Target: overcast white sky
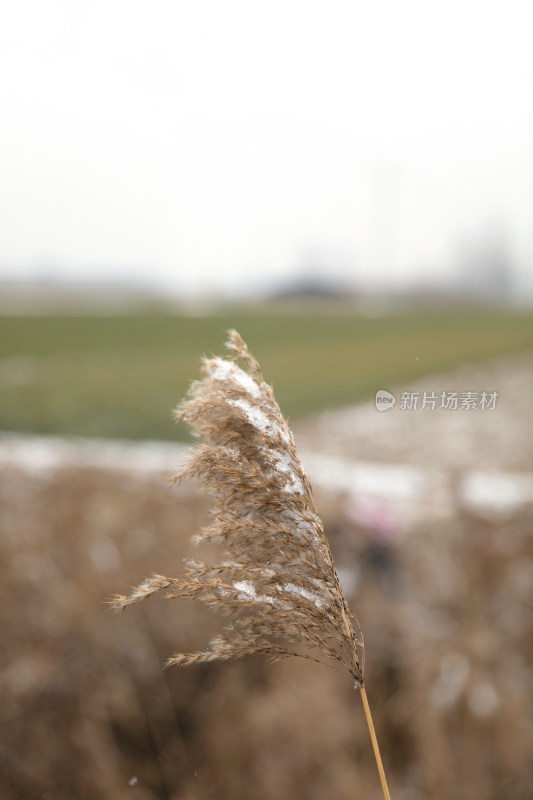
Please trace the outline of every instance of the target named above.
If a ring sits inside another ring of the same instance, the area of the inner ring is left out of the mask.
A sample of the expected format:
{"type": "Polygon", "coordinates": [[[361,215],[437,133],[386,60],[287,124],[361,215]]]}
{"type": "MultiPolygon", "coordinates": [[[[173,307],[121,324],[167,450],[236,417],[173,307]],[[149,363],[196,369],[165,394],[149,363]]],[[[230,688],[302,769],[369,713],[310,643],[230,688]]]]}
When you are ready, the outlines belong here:
{"type": "Polygon", "coordinates": [[[182,2],[115,0],[17,0],[0,11],[0,276],[44,274],[56,267],[60,275],[75,277],[154,277],[192,291],[214,287],[230,292],[250,284],[252,272],[260,283],[323,260],[349,276],[371,275],[385,279],[445,273],[467,243],[486,239],[495,228],[506,240],[514,263],[525,281],[533,270],[533,46],[533,8],[529,2],[411,2],[338,2],[225,0],[182,2]]]}

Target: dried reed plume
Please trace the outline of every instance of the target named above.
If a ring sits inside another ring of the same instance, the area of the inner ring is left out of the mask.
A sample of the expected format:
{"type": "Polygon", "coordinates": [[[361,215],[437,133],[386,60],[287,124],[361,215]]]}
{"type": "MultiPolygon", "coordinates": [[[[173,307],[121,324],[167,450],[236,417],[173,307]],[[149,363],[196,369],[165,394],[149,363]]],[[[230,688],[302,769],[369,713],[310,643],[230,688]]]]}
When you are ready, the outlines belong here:
{"type": "Polygon", "coordinates": [[[218,565],[189,560],[185,577],[169,578],[157,574],[145,580],[127,596],[117,595],[111,603],[117,612],[164,589],[167,596],[198,600],[232,618],[224,634],[213,638],[204,652],[173,654],[166,665],[185,666],[196,663],[239,658],[251,654],[266,654],[275,657],[295,655],[343,666],[351,675],[362,696],[385,797],[389,795],[369,711],[363,679],[364,655],[363,637],[358,624],[347,605],[307,477],[296,452],[293,436],[278,406],[271,387],[264,382],[258,363],[251,355],[237,331],[230,331],[227,347],[236,355],[229,358],[203,359],[203,380],[192,383],[188,397],[175,411],[176,420],[184,420],[204,443],[194,449],[193,454],[174,480],[196,477],[213,497],[209,525],[196,535],[195,540],[221,543],[228,557],[218,565]]]}

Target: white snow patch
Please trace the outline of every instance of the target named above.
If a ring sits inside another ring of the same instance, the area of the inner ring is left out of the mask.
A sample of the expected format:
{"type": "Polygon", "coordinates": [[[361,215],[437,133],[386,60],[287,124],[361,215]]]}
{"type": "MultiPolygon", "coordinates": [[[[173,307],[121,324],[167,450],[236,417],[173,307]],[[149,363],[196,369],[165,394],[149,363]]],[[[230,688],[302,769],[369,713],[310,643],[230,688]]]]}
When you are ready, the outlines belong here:
{"type": "MultiPolygon", "coordinates": [[[[251,581],[247,580],[237,581],[233,583],[234,588],[239,592],[239,599],[253,600],[259,602],[263,602],[272,605],[276,604],[276,598],[265,594],[258,594],[254,585],[251,581]]],[[[273,587],[278,591],[287,593],[296,594],[315,604],[317,608],[323,608],[324,602],[316,593],[297,585],[293,583],[287,583],[282,585],[277,584],[273,587]]]]}
{"type": "Polygon", "coordinates": [[[306,453],[303,460],[313,481],[323,488],[339,491],[345,491],[394,499],[412,501],[420,495],[425,483],[422,471],[410,465],[394,465],[357,461],[327,455],[306,453]]]}
{"type": "Polygon", "coordinates": [[[533,475],[526,473],[476,472],[471,473],[464,478],[460,487],[460,494],[463,505],[475,511],[489,516],[494,513],[505,515],[511,514],[516,511],[522,506],[533,502],[533,475]]]}
{"type": "Polygon", "coordinates": [[[233,586],[239,593],[239,599],[249,599],[261,602],[265,602],[271,605],[274,604],[274,598],[267,595],[258,595],[252,582],[244,580],[245,581],[240,581],[234,582],[233,586]]]}
{"type": "Polygon", "coordinates": [[[260,388],[250,375],[232,362],[221,358],[216,358],[208,363],[211,370],[209,375],[214,379],[222,382],[233,381],[256,399],[262,394],[260,388]]]}
{"type": "Polygon", "coordinates": [[[254,599],[258,596],[257,595],[254,585],[249,581],[238,581],[233,584],[235,589],[240,592],[254,599]]]}
{"type": "Polygon", "coordinates": [[[315,593],[302,587],[292,583],[288,583],[283,585],[282,590],[288,592],[297,594],[307,600],[315,604],[317,608],[322,608],[324,604],[323,600],[315,593]]]}
{"type": "Polygon", "coordinates": [[[286,444],[290,444],[290,438],[287,432],[280,427],[277,423],[269,418],[266,413],[256,406],[243,399],[229,400],[228,404],[238,408],[242,410],[246,418],[249,423],[266,435],[272,437],[279,435],[286,444]]]}
{"type": "Polygon", "coordinates": [[[291,494],[296,493],[303,494],[304,490],[303,483],[294,471],[292,460],[289,454],[274,450],[271,448],[265,448],[263,452],[266,457],[273,463],[274,467],[281,473],[288,476],[288,480],[283,488],[286,492],[291,494]]]}

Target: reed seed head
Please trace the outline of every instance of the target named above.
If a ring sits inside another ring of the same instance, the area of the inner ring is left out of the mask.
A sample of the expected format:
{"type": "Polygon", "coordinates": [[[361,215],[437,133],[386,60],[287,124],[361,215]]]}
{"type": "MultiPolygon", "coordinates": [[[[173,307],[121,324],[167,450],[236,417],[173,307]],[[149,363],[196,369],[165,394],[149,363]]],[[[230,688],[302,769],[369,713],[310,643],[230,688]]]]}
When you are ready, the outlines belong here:
{"type": "Polygon", "coordinates": [[[297,454],[294,439],[274,397],[272,388],[264,381],[258,364],[237,332],[231,330],[227,344],[231,357],[203,359],[203,379],[192,384],[187,397],[175,411],[176,420],[184,420],[202,443],[194,448],[191,456],[174,480],[196,477],[212,496],[209,524],[195,536],[195,542],[218,542],[224,547],[225,559],[215,565],[193,560],[187,562],[185,575],[175,579],[153,574],[126,596],[118,595],[111,602],[117,612],[164,589],[167,597],[198,600],[232,618],[223,635],[214,637],[205,651],[194,653],[177,653],[168,660],[167,665],[185,666],[189,664],[236,658],[255,653],[278,656],[295,655],[342,665],[350,672],[359,688],[363,686],[363,638],[357,622],[345,600],[322,523],[317,512],[311,486],[297,454]]]}

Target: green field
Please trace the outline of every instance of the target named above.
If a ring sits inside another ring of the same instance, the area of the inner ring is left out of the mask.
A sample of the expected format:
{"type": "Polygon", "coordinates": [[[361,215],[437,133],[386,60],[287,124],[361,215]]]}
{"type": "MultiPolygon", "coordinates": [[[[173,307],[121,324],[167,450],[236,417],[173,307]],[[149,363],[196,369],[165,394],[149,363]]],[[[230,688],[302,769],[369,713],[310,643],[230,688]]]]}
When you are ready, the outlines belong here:
{"type": "Polygon", "coordinates": [[[181,439],[187,435],[182,426],[175,428],[170,411],[182,397],[190,381],[199,376],[199,356],[223,353],[224,330],[236,326],[260,361],[266,379],[273,384],[283,411],[292,419],[328,407],[337,406],[370,397],[378,388],[387,388],[420,376],[445,370],[457,365],[533,347],[533,313],[473,310],[400,313],[371,318],[347,313],[287,313],[241,311],[206,317],[160,315],[0,317],[0,430],[107,437],[181,439]]]}

